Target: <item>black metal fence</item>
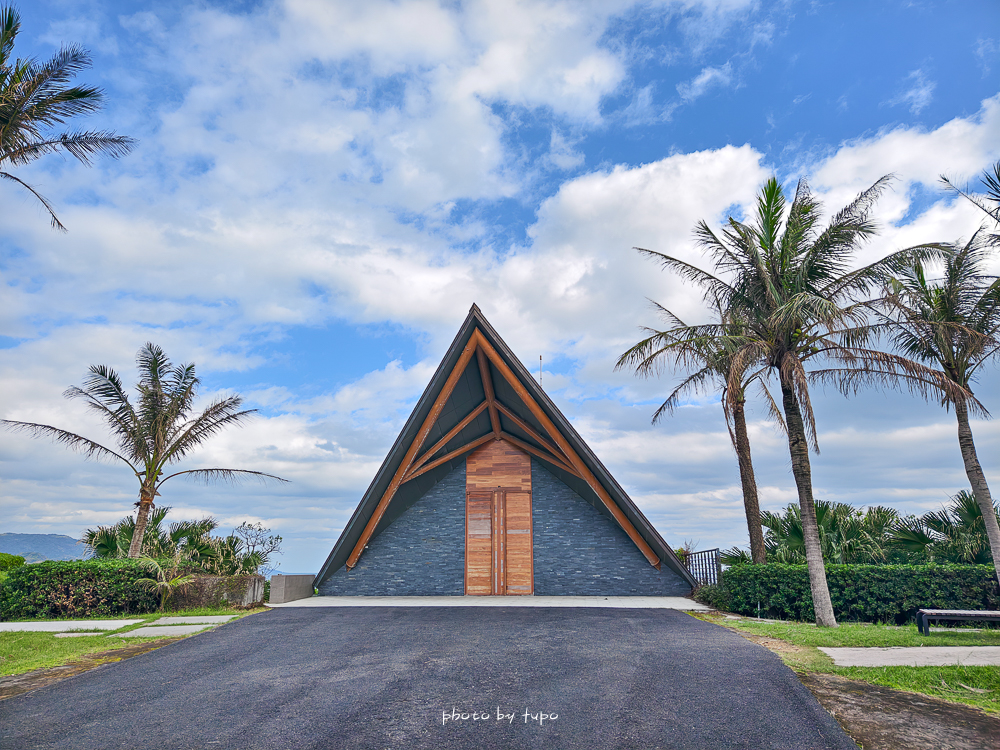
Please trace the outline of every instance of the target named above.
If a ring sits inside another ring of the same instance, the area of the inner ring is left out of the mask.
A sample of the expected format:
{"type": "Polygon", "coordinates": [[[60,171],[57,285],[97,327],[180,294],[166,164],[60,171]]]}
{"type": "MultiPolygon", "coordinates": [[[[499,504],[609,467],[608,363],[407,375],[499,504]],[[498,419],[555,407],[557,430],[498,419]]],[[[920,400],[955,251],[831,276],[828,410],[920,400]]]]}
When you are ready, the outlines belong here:
{"type": "Polygon", "coordinates": [[[685,566],[700,585],[718,584],[721,570],[719,559],[719,548],[689,553],[684,557],[685,566]]]}

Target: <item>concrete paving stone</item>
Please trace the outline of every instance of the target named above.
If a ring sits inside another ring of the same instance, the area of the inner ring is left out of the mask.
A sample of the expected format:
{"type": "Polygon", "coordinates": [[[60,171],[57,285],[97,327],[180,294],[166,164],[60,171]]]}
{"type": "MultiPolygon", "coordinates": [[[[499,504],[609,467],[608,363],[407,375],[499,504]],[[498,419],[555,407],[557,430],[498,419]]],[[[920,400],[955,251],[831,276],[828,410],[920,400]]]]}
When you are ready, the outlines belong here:
{"type": "Polygon", "coordinates": [[[937,646],[933,647],[847,648],[819,648],[833,659],[836,666],[880,667],[885,666],[948,666],[952,665],[975,666],[1000,666],[1000,646],[937,646]]]}
{"type": "Polygon", "coordinates": [[[671,609],[687,611],[710,611],[710,607],[685,597],[628,596],[624,597],[577,596],[433,596],[421,597],[397,596],[314,596],[286,603],[266,605],[275,608],[324,607],[521,607],[548,608],[612,608],[635,609],[671,609]]]}
{"type": "Polygon", "coordinates": [[[201,623],[210,624],[222,624],[238,616],[234,615],[214,616],[209,615],[207,616],[174,616],[162,617],[148,624],[150,626],[178,625],[195,624],[201,623]]]}
{"type": "Polygon", "coordinates": [[[71,620],[28,622],[0,622],[0,632],[66,632],[83,629],[104,631],[113,630],[140,623],[142,619],[130,619],[128,620],[71,620]]]}
{"type": "Polygon", "coordinates": [[[162,637],[188,635],[200,631],[213,626],[210,624],[194,624],[190,625],[178,625],[155,627],[144,627],[124,633],[110,635],[106,637],[120,637],[124,638],[133,637],[162,637]]]}
{"type": "Polygon", "coordinates": [[[103,635],[104,633],[100,631],[96,632],[80,632],[60,633],[56,633],[53,635],[57,638],[84,637],[90,636],[103,635]]]}

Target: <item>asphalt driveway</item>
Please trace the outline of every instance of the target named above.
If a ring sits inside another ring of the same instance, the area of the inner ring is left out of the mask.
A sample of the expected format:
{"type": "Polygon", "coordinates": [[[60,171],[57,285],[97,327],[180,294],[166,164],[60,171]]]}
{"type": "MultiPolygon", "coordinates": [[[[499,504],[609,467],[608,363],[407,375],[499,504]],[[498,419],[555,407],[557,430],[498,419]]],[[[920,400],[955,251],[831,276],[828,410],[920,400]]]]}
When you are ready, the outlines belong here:
{"type": "Polygon", "coordinates": [[[127,750],[294,748],[405,750],[412,748],[543,748],[547,750],[638,748],[717,750],[739,748],[795,750],[858,749],[777,656],[731,632],[671,609],[400,608],[282,609],[260,614],[0,703],[0,746],[6,750],[121,748],[127,750]]]}

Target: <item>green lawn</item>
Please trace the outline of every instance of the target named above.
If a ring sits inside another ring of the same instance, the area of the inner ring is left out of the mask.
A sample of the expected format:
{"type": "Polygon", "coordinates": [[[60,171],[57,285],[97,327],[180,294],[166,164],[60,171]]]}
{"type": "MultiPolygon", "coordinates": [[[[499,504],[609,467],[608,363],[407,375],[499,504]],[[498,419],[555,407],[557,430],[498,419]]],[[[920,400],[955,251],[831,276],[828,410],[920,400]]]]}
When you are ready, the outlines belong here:
{"type": "MultiPolygon", "coordinates": [[[[117,638],[108,636],[133,630],[159,618],[159,614],[117,617],[83,618],[66,618],[83,620],[142,619],[140,623],[113,631],[104,631],[91,636],[67,638],[56,638],[54,633],[22,632],[0,632],[0,677],[25,673],[36,669],[62,666],[88,654],[107,651],[125,646],[158,640],[154,638],[117,638]]],[[[244,616],[266,611],[262,608],[254,610],[241,610],[200,608],[176,612],[166,612],[163,616],[220,615],[230,614],[244,616]]]]}
{"type": "Polygon", "coordinates": [[[774,641],[768,644],[791,668],[799,672],[814,672],[836,674],[847,678],[911,692],[924,694],[977,707],[993,715],[1000,715],[1000,668],[977,666],[917,667],[835,667],[831,658],[817,647],[963,646],[1000,646],[1000,630],[995,629],[973,632],[964,628],[955,628],[948,632],[933,632],[927,636],[920,635],[915,625],[901,627],[851,623],[841,624],[837,629],[817,628],[814,624],[795,622],[768,623],[749,618],[727,619],[719,615],[698,613],[698,618],[751,635],[774,641]]]}

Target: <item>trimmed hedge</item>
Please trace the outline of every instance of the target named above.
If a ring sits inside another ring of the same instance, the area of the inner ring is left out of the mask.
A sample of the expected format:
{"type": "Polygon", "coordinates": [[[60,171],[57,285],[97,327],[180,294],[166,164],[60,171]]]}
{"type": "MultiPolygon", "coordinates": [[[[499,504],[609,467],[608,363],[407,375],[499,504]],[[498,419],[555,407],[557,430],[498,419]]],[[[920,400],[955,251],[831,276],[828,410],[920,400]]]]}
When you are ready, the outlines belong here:
{"type": "Polygon", "coordinates": [[[0,588],[0,621],[15,619],[106,616],[151,613],[159,608],[158,595],[135,585],[137,579],[150,577],[149,571],[132,560],[80,560],[74,561],[48,561],[19,567],[11,570],[0,588]]]}
{"type": "Polygon", "coordinates": [[[5,572],[24,565],[25,563],[25,558],[21,556],[5,553],[0,553],[0,572],[5,572]]]}
{"type": "MultiPolygon", "coordinates": [[[[1000,610],[1000,591],[993,566],[986,565],[826,565],[826,572],[834,611],[838,620],[861,622],[893,622],[901,624],[914,620],[918,608],[1000,610]]],[[[731,567],[722,573],[721,590],[706,592],[715,602],[728,604],[728,611],[750,616],[759,616],[811,622],[815,619],[806,565],[770,564],[762,565],[745,564],[731,567]]]]}

